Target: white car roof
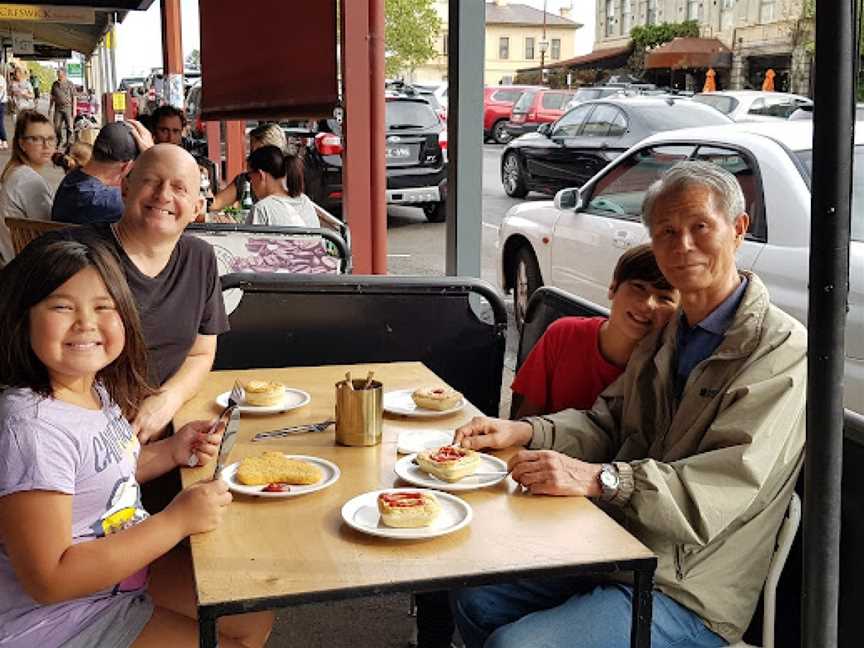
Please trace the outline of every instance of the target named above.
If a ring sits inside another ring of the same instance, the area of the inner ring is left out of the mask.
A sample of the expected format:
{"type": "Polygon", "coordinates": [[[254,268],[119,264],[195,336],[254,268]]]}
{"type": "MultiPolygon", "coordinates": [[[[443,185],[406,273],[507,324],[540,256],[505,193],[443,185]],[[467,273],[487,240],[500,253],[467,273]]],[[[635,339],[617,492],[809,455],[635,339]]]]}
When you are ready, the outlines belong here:
{"type": "MultiPolygon", "coordinates": [[[[748,122],[706,127],[700,127],[661,132],[647,138],[644,142],[651,142],[675,140],[688,140],[701,141],[705,140],[722,141],[731,138],[737,141],[746,140],[748,135],[758,135],[773,139],[780,142],[791,150],[796,151],[812,150],[813,126],[810,120],[793,121],[778,120],[770,122],[748,122]]],[[[864,144],[864,121],[861,129],[856,128],[855,139],[855,144],[864,144]]]]}
{"type": "Polygon", "coordinates": [[[757,90],[725,90],[723,91],[713,91],[709,93],[697,93],[701,96],[708,96],[712,95],[727,96],[737,98],[746,98],[758,96],[786,96],[810,100],[806,96],[782,92],[773,92],[757,90]]]}

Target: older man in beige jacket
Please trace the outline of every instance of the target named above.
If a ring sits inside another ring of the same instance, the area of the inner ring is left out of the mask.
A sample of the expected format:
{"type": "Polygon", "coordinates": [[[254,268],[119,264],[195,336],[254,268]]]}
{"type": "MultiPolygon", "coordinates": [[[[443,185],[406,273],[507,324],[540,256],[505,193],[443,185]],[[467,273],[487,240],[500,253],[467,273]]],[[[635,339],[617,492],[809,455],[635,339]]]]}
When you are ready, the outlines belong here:
{"type": "MultiPolygon", "coordinates": [[[[681,309],[664,329],[646,337],[632,355],[625,373],[600,396],[591,411],[569,411],[517,421],[477,418],[457,431],[457,441],[472,449],[526,446],[510,462],[513,478],[534,494],[590,496],[606,502],[610,512],[658,555],[652,636],[653,648],[721,646],[740,638],[751,618],[766,576],[774,542],[801,466],[805,431],[806,332],[802,324],[770,304],[768,292],[757,276],[737,270],[734,256],[750,225],[740,187],[732,174],[709,163],[683,162],[669,170],[646,194],[643,216],[659,266],[671,284],[681,292],[681,309]]],[[[500,648],[525,646],[603,648],[629,645],[630,587],[618,581],[594,584],[557,580],[468,589],[456,594],[457,621],[467,645],[500,648]]]]}

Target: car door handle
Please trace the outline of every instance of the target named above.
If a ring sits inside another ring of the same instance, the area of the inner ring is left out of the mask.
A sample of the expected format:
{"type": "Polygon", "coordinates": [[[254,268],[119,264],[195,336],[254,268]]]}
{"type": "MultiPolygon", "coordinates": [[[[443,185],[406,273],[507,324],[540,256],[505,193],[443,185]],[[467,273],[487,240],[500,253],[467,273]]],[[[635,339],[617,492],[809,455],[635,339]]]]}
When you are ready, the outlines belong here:
{"type": "Polygon", "coordinates": [[[612,239],[613,247],[625,249],[631,246],[633,242],[628,232],[624,231],[616,232],[612,239]]]}

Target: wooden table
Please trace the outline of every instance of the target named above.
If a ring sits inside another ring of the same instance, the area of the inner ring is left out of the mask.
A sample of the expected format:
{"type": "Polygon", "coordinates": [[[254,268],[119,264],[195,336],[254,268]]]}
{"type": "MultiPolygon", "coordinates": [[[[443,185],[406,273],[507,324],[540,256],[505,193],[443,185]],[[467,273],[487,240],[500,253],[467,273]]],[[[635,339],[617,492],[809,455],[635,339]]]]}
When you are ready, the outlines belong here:
{"type": "MultiPolygon", "coordinates": [[[[327,432],[302,434],[274,441],[251,443],[251,436],[259,431],[333,418],[336,384],[349,368],[356,378],[373,369],[387,391],[443,382],[420,362],[212,372],[200,394],[184,406],[175,419],[177,426],[196,419],[216,417],[215,395],[229,390],[235,379],[275,379],[311,393],[311,402],[300,409],[273,416],[242,415],[238,441],[231,454],[231,461],[272,448],[321,457],[337,463],[342,473],[338,482],[325,490],[299,497],[270,499],[236,496],[221,526],[213,532],[190,537],[196,581],[201,647],[216,646],[216,618],[222,615],[392,592],[434,590],[510,581],[516,578],[621,571],[635,572],[631,647],[650,647],[651,595],[656,558],[650,551],[586,498],[536,497],[526,494],[509,478],[497,486],[458,494],[474,508],[474,519],[469,527],[442,537],[420,541],[398,541],[369,536],[349,528],[341,519],[341,505],[360,493],[402,484],[393,472],[398,432],[409,429],[453,429],[480,412],[470,404],[459,413],[435,419],[412,419],[385,415],[382,445],[367,448],[335,446],[332,426],[327,432]]],[[[182,469],[183,487],[212,476],[212,464],[203,468],[182,469]]],[[[498,453],[505,459],[513,451],[498,453]]]]}

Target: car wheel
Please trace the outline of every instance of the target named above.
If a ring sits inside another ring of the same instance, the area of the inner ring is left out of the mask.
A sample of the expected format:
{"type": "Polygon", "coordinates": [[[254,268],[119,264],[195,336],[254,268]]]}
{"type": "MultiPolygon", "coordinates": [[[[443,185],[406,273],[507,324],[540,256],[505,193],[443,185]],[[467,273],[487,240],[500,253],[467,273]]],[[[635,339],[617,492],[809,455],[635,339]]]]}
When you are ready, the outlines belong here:
{"type": "Polygon", "coordinates": [[[518,331],[522,331],[527,311],[528,302],[535,291],[542,286],[542,277],[534,254],[528,246],[524,246],[518,249],[515,259],[512,273],[513,281],[514,316],[518,331]]]}
{"type": "Polygon", "coordinates": [[[495,123],[492,130],[492,137],[496,143],[504,145],[510,142],[513,138],[506,128],[506,120],[502,119],[495,123]]]}
{"type": "Polygon", "coordinates": [[[434,223],[440,223],[446,221],[446,201],[441,201],[436,203],[430,203],[423,206],[424,213],[428,221],[434,223]]]}
{"type": "Polygon", "coordinates": [[[516,154],[511,152],[506,155],[502,168],[502,183],[506,194],[511,197],[516,198],[524,198],[529,192],[522,174],[518,158],[516,154]]]}

